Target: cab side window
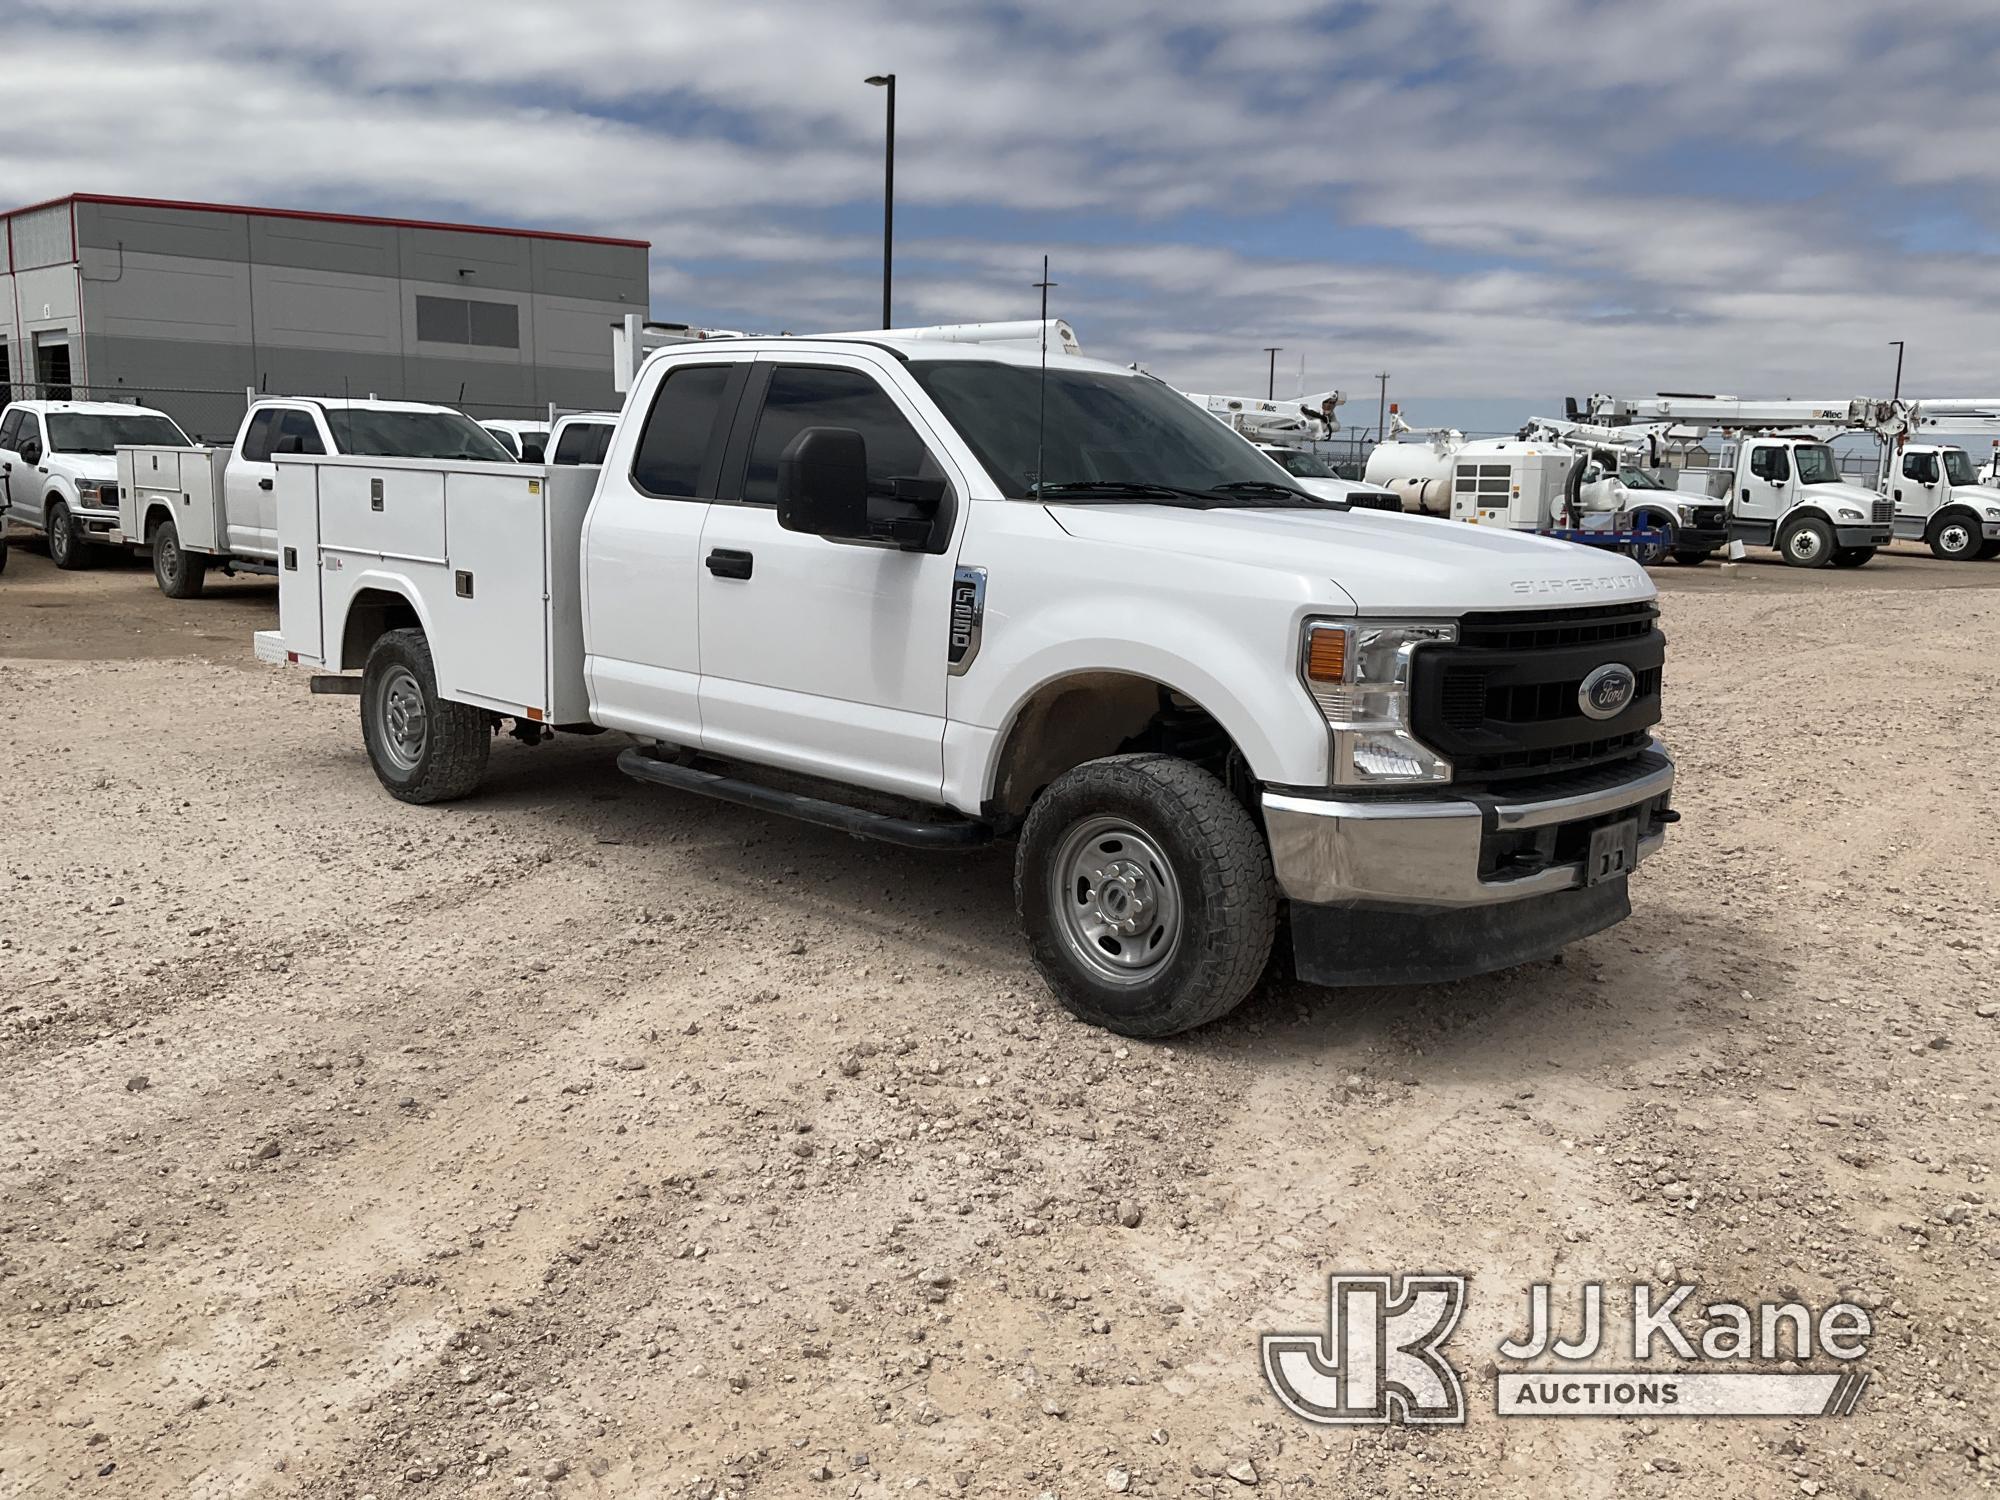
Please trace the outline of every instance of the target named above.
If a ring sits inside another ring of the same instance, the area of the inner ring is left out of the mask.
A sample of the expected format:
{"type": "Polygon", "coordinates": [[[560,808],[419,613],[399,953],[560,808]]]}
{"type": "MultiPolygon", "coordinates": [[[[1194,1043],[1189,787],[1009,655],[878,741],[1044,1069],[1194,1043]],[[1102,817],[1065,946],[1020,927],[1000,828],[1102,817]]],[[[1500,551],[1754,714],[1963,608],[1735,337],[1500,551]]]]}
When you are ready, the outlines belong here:
{"type": "Polygon", "coordinates": [[[750,449],[741,494],[746,503],[776,505],[779,459],[793,438],[805,428],[824,426],[847,428],[860,432],[866,447],[869,494],[893,497],[896,477],[942,478],[943,473],[908,420],[873,377],[858,370],[782,365],[773,371],[750,449]]]}
{"type": "Polygon", "coordinates": [[[20,409],[9,410],[0,421],[0,448],[10,452],[18,451],[21,430],[24,414],[20,409]]]}
{"type": "Polygon", "coordinates": [[[601,464],[607,450],[612,429],[610,425],[602,423],[573,423],[566,427],[556,445],[553,462],[557,464],[578,465],[592,465],[601,464]]]}
{"type": "Polygon", "coordinates": [[[702,495],[702,475],[713,455],[718,436],[725,436],[721,419],[732,375],[743,367],[721,364],[682,366],[670,370],[658,390],[641,433],[632,470],[633,483],[644,493],[660,498],[695,498],[702,495]]]}
{"type": "Polygon", "coordinates": [[[311,455],[324,454],[326,450],[311,413],[303,410],[287,409],[278,413],[270,444],[271,451],[311,455]]]}
{"type": "Polygon", "coordinates": [[[1751,471],[1754,476],[1776,483],[1784,481],[1790,477],[1790,466],[1787,451],[1783,447],[1767,446],[1754,449],[1751,461],[1751,471]]]}
{"type": "Polygon", "coordinates": [[[267,407],[256,412],[244,432],[241,448],[241,458],[246,462],[265,462],[270,459],[280,413],[277,409],[267,407]]]}
{"type": "Polygon", "coordinates": [[[1935,454],[1906,454],[1903,459],[1903,476],[1924,485],[1936,484],[1938,478],[1938,464],[1935,454]]]}

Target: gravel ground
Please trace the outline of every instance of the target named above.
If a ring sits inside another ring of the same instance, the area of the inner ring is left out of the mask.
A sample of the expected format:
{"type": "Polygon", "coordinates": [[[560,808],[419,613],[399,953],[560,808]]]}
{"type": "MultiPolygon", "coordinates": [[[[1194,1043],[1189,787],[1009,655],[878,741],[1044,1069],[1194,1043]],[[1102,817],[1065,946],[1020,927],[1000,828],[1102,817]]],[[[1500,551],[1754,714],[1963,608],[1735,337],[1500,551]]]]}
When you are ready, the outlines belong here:
{"type": "Polygon", "coordinates": [[[1128,1044],[1073,1023],[1039,991],[1013,927],[1006,857],[921,857],[626,781],[608,740],[497,746],[487,793],[453,808],[407,808],[381,794],[362,756],[353,700],[307,698],[301,674],[256,665],[247,637],[275,614],[267,584],[174,604],[134,565],[65,576],[18,547],[0,588],[0,1418],[0,1495],[378,1496],[1237,1495],[1957,1496],[1996,1487],[1995,1193],[1997,710],[1982,656],[2000,624],[2000,566],[1946,566],[1908,552],[1812,579],[1766,565],[1665,571],[1669,713],[1686,821],[1635,883],[1635,917],[1551,962],[1452,987],[1331,994],[1276,984],[1223,1023],[1169,1045],[1128,1044]],[[1855,1297],[1874,1310],[1873,1387],[1846,1420],[1534,1421],[1493,1416],[1492,1349],[1522,1326],[1527,1284],[1695,1280],[1701,1298],[1855,1297]],[[1473,1415],[1465,1429],[1312,1429],[1281,1410],[1259,1374],[1257,1333],[1324,1326],[1330,1271],[1469,1272],[1474,1298],[1450,1348],[1467,1374],[1473,1415]]]}

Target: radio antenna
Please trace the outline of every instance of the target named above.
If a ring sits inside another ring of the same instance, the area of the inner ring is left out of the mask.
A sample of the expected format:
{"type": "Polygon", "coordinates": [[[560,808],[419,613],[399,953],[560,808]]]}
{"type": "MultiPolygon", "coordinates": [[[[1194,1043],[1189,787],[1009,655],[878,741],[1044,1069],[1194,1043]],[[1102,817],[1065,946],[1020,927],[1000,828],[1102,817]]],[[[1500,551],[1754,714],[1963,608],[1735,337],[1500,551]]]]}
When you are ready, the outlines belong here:
{"type": "Polygon", "coordinates": [[[1045,461],[1046,390],[1048,335],[1048,292],[1055,285],[1049,278],[1049,257],[1045,254],[1043,258],[1042,278],[1036,285],[1041,293],[1040,361],[1038,392],[1038,423],[1035,489],[1038,496],[1045,485],[1044,465],[1045,461]]]}

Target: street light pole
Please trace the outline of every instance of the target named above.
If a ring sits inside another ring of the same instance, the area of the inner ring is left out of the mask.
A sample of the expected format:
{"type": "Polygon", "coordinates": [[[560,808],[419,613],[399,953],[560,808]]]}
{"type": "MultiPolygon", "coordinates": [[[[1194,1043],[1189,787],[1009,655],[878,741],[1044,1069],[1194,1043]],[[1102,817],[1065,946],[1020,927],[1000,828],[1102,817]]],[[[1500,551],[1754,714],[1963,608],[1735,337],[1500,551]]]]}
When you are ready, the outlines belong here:
{"type": "Polygon", "coordinates": [[[869,76],[865,81],[868,85],[886,88],[886,136],[881,327],[885,329],[891,327],[891,287],[893,232],[896,74],[869,76]]]}
{"type": "Polygon", "coordinates": [[[1282,346],[1266,346],[1264,350],[1269,357],[1270,364],[1267,385],[1267,400],[1275,400],[1275,356],[1277,352],[1281,352],[1282,346]]]}
{"type": "Polygon", "coordinates": [[[1904,341],[1900,340],[1889,341],[1898,351],[1895,379],[1895,387],[1892,393],[1892,401],[1899,399],[1900,393],[1900,384],[1903,366],[1904,354],[1904,341]]]}

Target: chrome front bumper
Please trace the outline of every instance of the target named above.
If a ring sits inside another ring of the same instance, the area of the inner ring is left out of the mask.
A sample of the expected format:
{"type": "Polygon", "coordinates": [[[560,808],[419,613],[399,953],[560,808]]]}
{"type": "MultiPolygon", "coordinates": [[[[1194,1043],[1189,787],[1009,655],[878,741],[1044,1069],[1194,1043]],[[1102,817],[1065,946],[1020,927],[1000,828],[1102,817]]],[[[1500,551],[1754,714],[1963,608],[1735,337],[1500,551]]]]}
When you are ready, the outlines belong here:
{"type": "MultiPolygon", "coordinates": [[[[1497,795],[1382,801],[1266,791],[1262,803],[1273,866],[1282,891],[1291,901],[1315,905],[1357,902],[1456,908],[1526,900],[1583,886],[1583,860],[1568,860],[1524,873],[1481,874],[1491,852],[1487,840],[1640,812],[1657,801],[1663,811],[1674,784],[1674,765],[1658,740],[1625,778],[1569,794],[1537,800],[1509,801],[1497,795]]],[[[1662,846],[1664,821],[1642,820],[1637,852],[1641,861],[1662,846]]]]}

